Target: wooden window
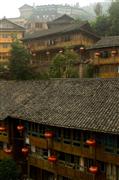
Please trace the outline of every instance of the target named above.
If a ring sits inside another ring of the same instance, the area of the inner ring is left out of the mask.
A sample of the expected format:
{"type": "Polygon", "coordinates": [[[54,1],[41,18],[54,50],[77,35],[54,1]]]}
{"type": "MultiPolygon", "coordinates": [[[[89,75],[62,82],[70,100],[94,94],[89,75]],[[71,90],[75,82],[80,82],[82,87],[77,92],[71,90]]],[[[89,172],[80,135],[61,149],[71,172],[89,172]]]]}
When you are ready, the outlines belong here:
{"type": "Polygon", "coordinates": [[[0,142],[0,149],[3,149],[3,142],[0,142]]]}
{"type": "Polygon", "coordinates": [[[90,146],[86,145],[86,139],[87,141],[90,137],[90,133],[88,132],[84,132],[83,135],[83,146],[87,148],[90,148],[88,147],[90,146]]]}
{"type": "Polygon", "coordinates": [[[105,144],[105,151],[113,153],[116,145],[114,136],[110,135],[106,135],[104,138],[105,144]]]}
{"type": "Polygon", "coordinates": [[[71,130],[69,129],[63,129],[63,133],[64,143],[69,144],[71,143],[71,130]]]}
{"type": "Polygon", "coordinates": [[[44,125],[40,125],[39,130],[41,131],[39,133],[40,137],[44,138],[44,135],[46,128],[44,125]]]}
{"type": "Polygon", "coordinates": [[[73,130],[73,145],[78,146],[80,146],[81,136],[81,132],[78,130],[73,130]]]}
{"type": "Polygon", "coordinates": [[[69,35],[65,35],[64,37],[64,41],[70,41],[71,39],[69,35]]]}
{"type": "Polygon", "coordinates": [[[108,58],[109,56],[109,52],[107,51],[102,51],[101,54],[101,58],[108,58]]]}
{"type": "Polygon", "coordinates": [[[61,140],[61,128],[56,128],[52,131],[54,131],[54,140],[60,142],[61,140]]]}

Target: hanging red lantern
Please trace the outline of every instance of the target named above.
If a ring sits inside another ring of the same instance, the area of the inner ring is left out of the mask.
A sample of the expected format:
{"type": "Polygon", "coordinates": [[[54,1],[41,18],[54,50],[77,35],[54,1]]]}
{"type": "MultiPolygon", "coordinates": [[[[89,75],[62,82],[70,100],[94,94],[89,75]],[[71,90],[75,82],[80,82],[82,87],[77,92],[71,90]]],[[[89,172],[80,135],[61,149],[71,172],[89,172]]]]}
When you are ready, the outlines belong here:
{"type": "Polygon", "coordinates": [[[84,52],[85,50],[85,49],[82,45],[80,48],[80,52],[84,52]]]}
{"type": "Polygon", "coordinates": [[[48,161],[51,162],[55,163],[57,161],[57,157],[54,155],[52,155],[48,157],[48,161]]]}
{"type": "Polygon", "coordinates": [[[117,52],[116,50],[112,50],[111,52],[112,56],[114,56],[118,53],[117,52]]]}
{"type": "Polygon", "coordinates": [[[97,57],[101,56],[100,55],[100,52],[96,52],[95,55],[97,57]]]}
{"type": "Polygon", "coordinates": [[[87,140],[86,139],[86,144],[90,146],[95,146],[96,144],[96,140],[91,138],[87,140]]]}
{"type": "Polygon", "coordinates": [[[46,131],[44,135],[46,139],[47,138],[52,138],[53,136],[53,132],[51,131],[46,131]]]}
{"type": "Polygon", "coordinates": [[[12,148],[4,148],[4,152],[7,154],[11,154],[12,152],[12,148]]]}
{"type": "Polygon", "coordinates": [[[23,155],[26,156],[27,156],[29,152],[29,148],[27,147],[23,147],[21,150],[23,155]]]}
{"type": "Polygon", "coordinates": [[[23,132],[24,128],[25,127],[21,124],[17,126],[17,130],[20,132],[23,132]]]}
{"type": "Polygon", "coordinates": [[[6,128],[4,126],[0,126],[0,132],[2,132],[6,131],[6,128]]]}
{"type": "Polygon", "coordinates": [[[98,167],[96,166],[92,166],[89,168],[89,172],[94,173],[92,174],[96,174],[98,171],[98,167]]]}

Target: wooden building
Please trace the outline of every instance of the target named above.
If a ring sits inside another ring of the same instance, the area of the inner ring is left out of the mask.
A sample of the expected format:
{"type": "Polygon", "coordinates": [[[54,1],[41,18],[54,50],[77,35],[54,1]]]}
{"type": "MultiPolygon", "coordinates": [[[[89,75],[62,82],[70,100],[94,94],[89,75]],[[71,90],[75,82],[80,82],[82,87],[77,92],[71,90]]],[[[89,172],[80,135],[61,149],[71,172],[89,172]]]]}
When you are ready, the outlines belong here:
{"type": "Polygon", "coordinates": [[[119,79],[113,79],[62,79],[42,81],[26,81],[22,82],[10,81],[1,81],[0,84],[1,89],[0,94],[0,121],[0,159],[5,157],[12,156],[23,169],[23,174],[26,174],[30,178],[34,180],[80,180],[119,180],[119,95],[119,79]]]}
{"type": "Polygon", "coordinates": [[[21,40],[23,38],[25,29],[22,27],[10,21],[5,18],[4,18],[0,20],[0,63],[5,64],[7,63],[10,55],[11,44],[13,41],[17,39],[17,40],[21,40]]]}
{"type": "Polygon", "coordinates": [[[90,51],[92,61],[91,61],[92,63],[95,67],[95,77],[108,78],[119,77],[119,36],[108,36],[106,37],[102,37],[101,40],[100,40],[90,48],[89,47],[90,51]]]}
{"type": "MultiPolygon", "coordinates": [[[[49,23],[48,24],[48,29],[30,34],[26,34],[26,35],[23,40],[25,44],[29,49],[33,56],[32,58],[33,64],[37,63],[37,66],[42,67],[44,66],[47,67],[49,66],[53,57],[58,53],[63,52],[65,48],[69,48],[73,50],[79,54],[79,60],[81,55],[80,51],[80,47],[84,47],[86,50],[86,48],[91,46],[99,40],[99,36],[98,38],[93,32],[88,22],[78,23],[77,23],[70,17],[66,15],[63,15],[63,16],[49,23]]],[[[89,55],[85,53],[86,58],[89,55]]]]}

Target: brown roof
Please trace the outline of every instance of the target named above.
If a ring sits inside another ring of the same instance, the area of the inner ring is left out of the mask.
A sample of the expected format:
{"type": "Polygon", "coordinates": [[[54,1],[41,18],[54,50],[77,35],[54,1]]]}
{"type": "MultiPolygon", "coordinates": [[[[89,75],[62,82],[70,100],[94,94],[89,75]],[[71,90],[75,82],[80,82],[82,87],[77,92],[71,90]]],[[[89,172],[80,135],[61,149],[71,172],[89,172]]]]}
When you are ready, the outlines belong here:
{"type": "Polygon", "coordinates": [[[119,78],[115,79],[58,79],[54,79],[42,81],[0,81],[0,120],[4,119],[9,116],[16,117],[30,121],[54,126],[72,128],[100,132],[105,132],[110,133],[119,134],[119,78]]]}
{"type": "Polygon", "coordinates": [[[24,27],[12,22],[12,21],[9,20],[5,18],[1,19],[0,20],[0,30],[3,31],[3,30],[6,31],[25,31],[25,28],[24,27]]]}
{"type": "Polygon", "coordinates": [[[119,47],[119,36],[109,36],[105,37],[102,37],[97,43],[93,45],[90,49],[97,49],[102,48],[115,47],[119,47]]]}
{"type": "Polygon", "coordinates": [[[80,31],[89,35],[93,37],[94,38],[99,39],[99,37],[92,32],[90,31],[92,30],[88,31],[90,30],[84,27],[86,27],[85,25],[89,23],[87,22],[85,22],[81,24],[73,23],[69,25],[66,25],[62,26],[49,29],[38,32],[36,32],[32,34],[26,34],[24,38],[24,42],[25,40],[36,39],[41,38],[57,34],[62,34],[74,31],[80,31]]]}

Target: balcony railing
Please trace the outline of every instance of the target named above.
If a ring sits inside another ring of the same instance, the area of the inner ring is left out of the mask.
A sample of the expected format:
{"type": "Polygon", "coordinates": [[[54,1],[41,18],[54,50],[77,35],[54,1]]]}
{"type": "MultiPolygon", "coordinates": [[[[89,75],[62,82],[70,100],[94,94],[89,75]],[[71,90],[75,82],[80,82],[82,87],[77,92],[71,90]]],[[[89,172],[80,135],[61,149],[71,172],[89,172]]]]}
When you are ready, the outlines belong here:
{"type": "Polygon", "coordinates": [[[0,142],[4,142],[8,143],[8,135],[5,133],[0,133],[0,142]]]}
{"type": "Polygon", "coordinates": [[[12,38],[0,38],[0,43],[12,43],[13,39],[12,41],[12,38]]]}
{"type": "Polygon", "coordinates": [[[82,45],[82,44],[88,47],[88,46],[92,45],[92,42],[84,40],[78,39],[80,40],[76,40],[64,41],[66,42],[62,41],[58,42],[54,44],[48,45],[46,44],[37,46],[39,45],[35,44],[37,45],[31,45],[31,49],[33,49],[35,51],[43,50],[48,49],[46,50],[50,49],[48,50],[53,49],[59,48],[70,47],[75,46],[82,45]]]}
{"type": "MultiPolygon", "coordinates": [[[[106,163],[112,163],[118,165],[119,165],[119,158],[118,154],[114,154],[106,152],[104,148],[104,146],[96,146],[96,152],[95,149],[85,148],[85,147],[81,145],[80,147],[74,146],[73,146],[70,144],[66,144],[62,142],[57,142],[53,140],[53,149],[56,151],[63,152],[71,154],[80,156],[92,159],[94,159],[95,156],[96,158],[96,160],[103,161],[106,163]]],[[[43,149],[47,149],[47,143],[46,139],[38,137],[29,136],[30,142],[30,144],[40,148],[43,149]]]]}
{"type": "Polygon", "coordinates": [[[95,65],[99,65],[112,64],[118,64],[119,62],[119,56],[116,56],[116,57],[102,58],[98,57],[92,60],[94,61],[92,63],[95,65]]]}
{"type": "Polygon", "coordinates": [[[93,180],[95,175],[92,174],[85,171],[86,172],[82,172],[79,170],[73,168],[75,167],[66,165],[65,166],[59,162],[54,163],[54,164],[50,162],[48,162],[48,160],[41,158],[36,157],[38,156],[30,155],[28,161],[29,161],[29,165],[31,165],[47,171],[49,171],[55,174],[69,177],[79,179],[89,180],[93,180]]]}

